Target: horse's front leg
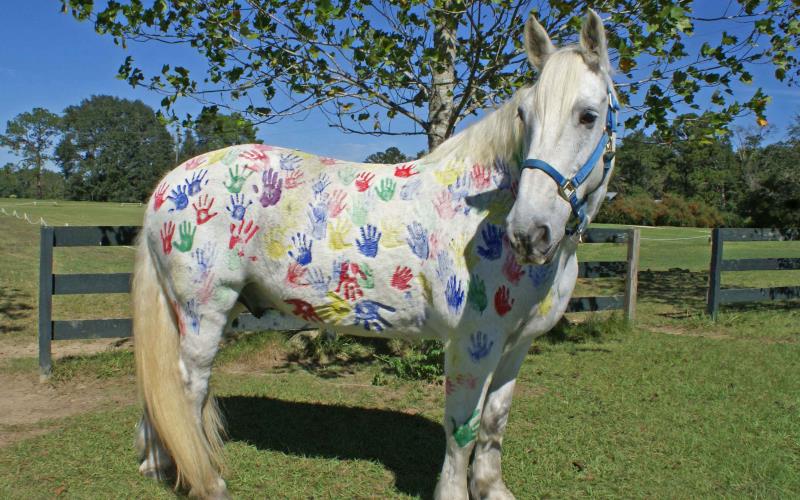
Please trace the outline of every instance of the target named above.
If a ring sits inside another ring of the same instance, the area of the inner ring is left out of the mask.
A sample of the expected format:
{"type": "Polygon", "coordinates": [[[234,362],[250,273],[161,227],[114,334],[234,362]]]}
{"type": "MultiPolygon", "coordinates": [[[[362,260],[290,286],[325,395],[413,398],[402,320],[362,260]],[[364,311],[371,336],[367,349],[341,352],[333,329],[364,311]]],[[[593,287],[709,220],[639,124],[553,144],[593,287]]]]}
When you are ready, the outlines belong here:
{"type": "Polygon", "coordinates": [[[495,341],[480,332],[476,332],[471,335],[461,335],[452,337],[446,347],[445,368],[446,404],[443,424],[446,436],[446,453],[442,470],[435,492],[435,498],[442,500],[468,500],[468,469],[469,461],[479,429],[486,392],[491,382],[492,376],[500,357],[500,345],[494,345],[495,341]]]}
{"type": "Polygon", "coordinates": [[[477,438],[472,462],[469,487],[472,499],[514,499],[513,495],[503,482],[501,468],[502,441],[511,406],[516,378],[520,367],[525,358],[530,342],[528,341],[508,352],[501,358],[496,369],[484,403],[479,434],[477,438]]]}

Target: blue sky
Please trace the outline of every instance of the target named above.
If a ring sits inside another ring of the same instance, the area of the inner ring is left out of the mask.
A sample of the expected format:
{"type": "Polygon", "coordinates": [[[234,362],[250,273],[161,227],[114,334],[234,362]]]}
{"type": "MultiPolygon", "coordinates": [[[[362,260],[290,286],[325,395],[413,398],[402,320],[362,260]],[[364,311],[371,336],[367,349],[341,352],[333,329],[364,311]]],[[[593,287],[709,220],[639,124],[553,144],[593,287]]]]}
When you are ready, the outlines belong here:
{"type": "MultiPolygon", "coordinates": [[[[157,110],[161,97],[142,88],[135,89],[115,78],[119,66],[126,55],[130,54],[153,75],[165,61],[193,68],[202,68],[202,61],[190,49],[153,44],[131,44],[126,51],[114,45],[110,37],[102,37],[96,34],[91,23],[79,23],[67,14],[61,14],[58,0],[28,0],[7,5],[0,23],[0,107],[0,131],[4,131],[6,121],[37,106],[59,113],[68,106],[96,94],[106,94],[141,100],[157,110]]],[[[259,125],[259,136],[265,143],[297,148],[314,153],[350,160],[362,161],[368,154],[396,145],[409,155],[426,148],[425,136],[401,137],[374,137],[344,133],[328,126],[325,118],[317,113],[311,113],[302,121],[288,119],[274,125],[259,125]]],[[[773,99],[768,108],[768,120],[777,128],[774,139],[779,139],[794,115],[800,112],[800,91],[776,81],[771,75],[772,68],[765,66],[755,69],[756,85],[762,86],[773,99]]],[[[189,100],[185,100],[176,107],[178,113],[197,113],[200,106],[189,100]]],[[[720,33],[697,31],[694,43],[716,40],[720,33]]],[[[0,165],[16,159],[8,152],[0,150],[0,165]]],[[[733,89],[749,96],[756,88],[742,85],[733,89]]],[[[753,117],[744,121],[741,125],[752,126],[753,117]]],[[[698,2],[702,6],[717,2],[698,2]]]]}

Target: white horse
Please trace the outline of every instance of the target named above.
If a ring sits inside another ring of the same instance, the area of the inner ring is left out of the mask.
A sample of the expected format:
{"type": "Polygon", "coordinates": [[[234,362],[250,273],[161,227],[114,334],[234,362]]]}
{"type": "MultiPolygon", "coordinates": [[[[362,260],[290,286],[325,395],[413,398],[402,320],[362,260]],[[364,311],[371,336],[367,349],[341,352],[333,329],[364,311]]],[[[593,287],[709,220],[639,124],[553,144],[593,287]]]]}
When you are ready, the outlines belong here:
{"type": "Polygon", "coordinates": [[[536,85],[518,91],[509,102],[417,161],[398,165],[357,165],[264,145],[235,146],[191,159],[167,174],[149,203],[138,247],[133,288],[137,375],[145,412],[139,430],[142,474],[160,477],[174,465],[180,483],[200,497],[225,497],[228,491],[221,477],[219,417],[207,383],[224,329],[243,307],[258,315],[273,309],[309,324],[355,335],[441,339],[446,348],[445,462],[435,491],[437,498],[512,498],[501,477],[501,445],[517,374],[533,338],[550,330],[565,312],[577,278],[576,246],[578,238],[604,198],[611,171],[617,103],[611,79],[604,28],[599,17],[590,10],[577,45],[557,50],[532,15],[525,25],[525,44],[529,60],[541,72],[536,85]]]}

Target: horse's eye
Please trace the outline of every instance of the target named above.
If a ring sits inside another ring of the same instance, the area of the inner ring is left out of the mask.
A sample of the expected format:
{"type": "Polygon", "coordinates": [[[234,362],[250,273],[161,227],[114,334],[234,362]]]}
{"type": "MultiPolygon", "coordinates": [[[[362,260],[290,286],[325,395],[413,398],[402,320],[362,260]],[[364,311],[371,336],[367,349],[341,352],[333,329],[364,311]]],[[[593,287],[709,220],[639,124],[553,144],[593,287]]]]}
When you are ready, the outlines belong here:
{"type": "Polygon", "coordinates": [[[585,111],[581,113],[579,120],[582,125],[588,126],[592,126],[595,122],[597,118],[597,114],[593,112],[589,111],[585,111]]]}

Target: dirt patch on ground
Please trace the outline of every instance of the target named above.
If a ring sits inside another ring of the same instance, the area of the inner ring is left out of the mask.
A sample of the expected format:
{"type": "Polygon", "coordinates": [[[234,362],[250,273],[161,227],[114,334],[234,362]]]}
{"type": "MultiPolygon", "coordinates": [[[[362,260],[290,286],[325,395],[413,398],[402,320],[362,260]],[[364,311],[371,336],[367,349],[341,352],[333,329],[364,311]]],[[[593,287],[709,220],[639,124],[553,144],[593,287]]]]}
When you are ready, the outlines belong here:
{"type": "Polygon", "coordinates": [[[717,333],[703,333],[695,331],[690,331],[682,328],[669,326],[659,326],[655,327],[651,326],[646,329],[652,332],[670,335],[692,337],[699,337],[720,340],[731,340],[735,338],[728,335],[717,333]]]}
{"type": "MultiPolygon", "coordinates": [[[[53,359],[58,359],[69,356],[88,355],[118,349],[128,349],[132,348],[132,339],[128,338],[122,339],[104,339],[88,340],[54,341],[51,345],[51,355],[53,359]]],[[[15,343],[9,342],[4,342],[0,344],[0,360],[15,358],[38,358],[38,342],[15,343]]]]}
{"type": "Polygon", "coordinates": [[[59,424],[57,420],[63,418],[110,406],[128,405],[135,402],[135,383],[132,377],[104,380],[76,380],[59,384],[39,383],[38,374],[0,374],[0,400],[2,404],[0,411],[0,448],[17,441],[48,432],[58,428],[59,424]]]}

